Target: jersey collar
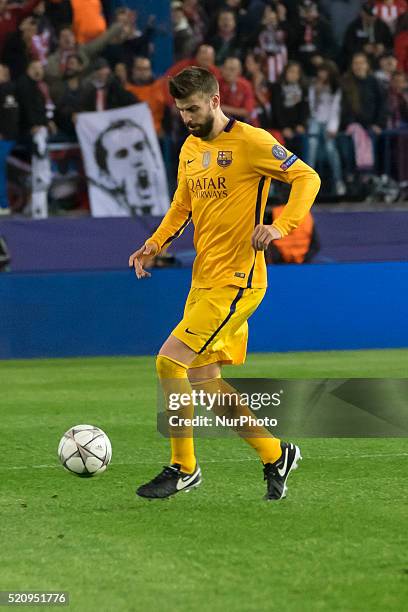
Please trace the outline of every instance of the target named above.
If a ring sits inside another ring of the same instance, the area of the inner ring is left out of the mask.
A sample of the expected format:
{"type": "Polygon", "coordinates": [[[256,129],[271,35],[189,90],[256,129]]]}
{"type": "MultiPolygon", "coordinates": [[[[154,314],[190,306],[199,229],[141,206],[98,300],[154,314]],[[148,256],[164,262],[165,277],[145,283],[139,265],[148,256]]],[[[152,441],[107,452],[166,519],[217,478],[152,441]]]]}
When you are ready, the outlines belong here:
{"type": "Polygon", "coordinates": [[[230,132],[236,121],[236,119],[232,117],[231,117],[225,127],[223,131],[228,133],[229,132],[230,132]]]}

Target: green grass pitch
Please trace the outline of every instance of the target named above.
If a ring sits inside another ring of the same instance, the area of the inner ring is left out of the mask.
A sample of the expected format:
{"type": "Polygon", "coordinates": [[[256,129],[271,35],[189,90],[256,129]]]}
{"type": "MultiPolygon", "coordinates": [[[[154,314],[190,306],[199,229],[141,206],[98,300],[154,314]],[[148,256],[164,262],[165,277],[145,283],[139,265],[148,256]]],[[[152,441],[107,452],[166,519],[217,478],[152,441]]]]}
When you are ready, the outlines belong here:
{"type": "MultiPolygon", "coordinates": [[[[149,502],[135,498],[135,486],[155,475],[168,460],[167,442],[155,430],[156,387],[153,357],[16,361],[0,363],[0,424],[0,590],[69,590],[71,611],[169,611],[173,612],[319,611],[408,610],[407,480],[408,452],[406,439],[301,439],[304,461],[289,480],[288,498],[280,503],[263,503],[264,486],[260,462],[243,441],[233,438],[197,440],[197,450],[204,478],[201,488],[165,501],[149,502]],[[71,426],[84,422],[100,426],[109,434],[113,447],[113,461],[105,475],[90,480],[73,477],[57,464],[56,449],[62,433],[71,426]]],[[[250,355],[244,368],[225,369],[230,376],[273,377],[406,377],[408,369],[408,350],[250,355]]]]}

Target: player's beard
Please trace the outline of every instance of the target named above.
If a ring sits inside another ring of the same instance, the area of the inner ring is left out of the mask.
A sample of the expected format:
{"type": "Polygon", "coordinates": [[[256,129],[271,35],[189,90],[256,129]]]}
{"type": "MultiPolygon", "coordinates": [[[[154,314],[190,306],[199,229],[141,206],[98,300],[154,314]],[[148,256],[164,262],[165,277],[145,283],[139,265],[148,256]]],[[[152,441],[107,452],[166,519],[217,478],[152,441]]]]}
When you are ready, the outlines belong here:
{"type": "Polygon", "coordinates": [[[214,116],[211,114],[209,114],[206,119],[205,122],[200,125],[194,126],[194,128],[188,128],[191,134],[197,137],[204,139],[208,137],[213,130],[214,120],[214,116]]]}

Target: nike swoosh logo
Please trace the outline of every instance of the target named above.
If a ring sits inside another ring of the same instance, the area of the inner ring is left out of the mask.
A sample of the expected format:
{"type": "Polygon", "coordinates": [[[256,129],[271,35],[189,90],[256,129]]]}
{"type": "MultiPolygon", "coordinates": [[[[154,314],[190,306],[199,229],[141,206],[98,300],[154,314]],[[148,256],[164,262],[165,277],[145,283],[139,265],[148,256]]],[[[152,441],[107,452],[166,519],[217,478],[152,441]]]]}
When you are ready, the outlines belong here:
{"type": "Polygon", "coordinates": [[[197,475],[197,474],[196,470],[194,473],[178,480],[176,486],[177,490],[179,490],[186,487],[187,486],[196,479],[197,475]]]}
{"type": "Polygon", "coordinates": [[[192,160],[187,160],[187,164],[191,164],[195,159],[194,157],[192,160]]]}
{"type": "Polygon", "coordinates": [[[199,334],[192,332],[187,328],[186,327],[185,332],[189,334],[198,336],[199,334]]]}
{"type": "Polygon", "coordinates": [[[278,468],[277,470],[280,476],[283,477],[284,477],[286,470],[288,458],[288,449],[285,449],[285,459],[284,463],[283,468],[278,468]]]}

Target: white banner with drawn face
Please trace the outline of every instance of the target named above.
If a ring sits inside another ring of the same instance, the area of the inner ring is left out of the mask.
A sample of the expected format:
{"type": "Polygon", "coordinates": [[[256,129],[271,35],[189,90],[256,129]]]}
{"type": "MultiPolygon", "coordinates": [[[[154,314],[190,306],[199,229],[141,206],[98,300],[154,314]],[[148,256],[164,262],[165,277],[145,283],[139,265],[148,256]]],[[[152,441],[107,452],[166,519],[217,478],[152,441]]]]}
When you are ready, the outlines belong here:
{"type": "Polygon", "coordinates": [[[76,129],[82,152],[89,190],[92,215],[96,217],[117,216],[130,216],[143,214],[164,215],[169,207],[169,198],[166,174],[160,149],[149,108],[144,102],[126,107],[100,112],[88,112],[78,114],[76,129]]]}

